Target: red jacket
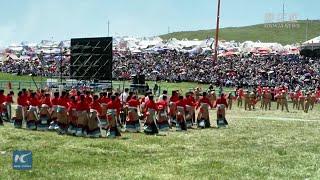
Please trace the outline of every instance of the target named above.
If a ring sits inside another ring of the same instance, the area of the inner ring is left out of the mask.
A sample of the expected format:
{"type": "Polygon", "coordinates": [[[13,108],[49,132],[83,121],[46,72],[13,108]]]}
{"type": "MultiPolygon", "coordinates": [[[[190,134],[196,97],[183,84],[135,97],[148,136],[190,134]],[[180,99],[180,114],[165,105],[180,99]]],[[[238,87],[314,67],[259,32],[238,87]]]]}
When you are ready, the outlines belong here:
{"type": "Polygon", "coordinates": [[[108,104],[111,100],[110,99],[106,97],[103,97],[99,99],[99,102],[102,104],[108,104]]]}
{"type": "Polygon", "coordinates": [[[320,90],[317,90],[316,95],[317,98],[320,98],[320,90]]]}
{"type": "Polygon", "coordinates": [[[19,106],[20,105],[24,107],[27,106],[28,106],[28,102],[27,101],[24,97],[21,96],[17,98],[17,102],[19,106]]]}
{"type": "Polygon", "coordinates": [[[29,99],[29,97],[27,93],[21,95],[22,101],[25,101],[27,104],[27,102],[29,99]]]}
{"type": "Polygon", "coordinates": [[[99,113],[97,114],[100,114],[102,113],[102,109],[101,105],[98,100],[97,101],[93,101],[90,105],[90,108],[95,110],[99,113]]]}
{"type": "Polygon", "coordinates": [[[138,100],[134,99],[130,99],[127,103],[128,106],[133,107],[138,107],[140,104],[138,100]]]}
{"type": "Polygon", "coordinates": [[[45,104],[49,106],[50,107],[52,107],[52,105],[50,97],[45,97],[47,98],[42,99],[41,104],[45,104]]]}
{"type": "Polygon", "coordinates": [[[148,101],[147,103],[146,101],[145,108],[147,112],[148,110],[149,109],[153,109],[157,111],[158,109],[157,104],[153,101],[148,101]]]}
{"type": "Polygon", "coordinates": [[[73,109],[77,109],[77,103],[72,101],[68,102],[68,110],[70,113],[73,109]]]}
{"type": "Polygon", "coordinates": [[[261,95],[263,90],[261,86],[258,86],[257,91],[258,95],[261,95]]]}
{"type": "Polygon", "coordinates": [[[90,104],[94,101],[93,100],[91,96],[87,96],[86,95],[85,100],[88,104],[90,104]]]}
{"type": "Polygon", "coordinates": [[[113,101],[110,101],[107,105],[107,109],[116,109],[117,113],[120,113],[121,107],[121,106],[117,101],[117,100],[113,101]]]}
{"type": "MultiPolygon", "coordinates": [[[[1,104],[7,102],[7,97],[2,94],[1,96],[0,94],[0,100],[1,104]]],[[[7,108],[5,107],[1,108],[3,107],[1,106],[0,112],[1,112],[5,109],[7,108]]]]}
{"type": "Polygon", "coordinates": [[[196,106],[196,102],[194,98],[190,96],[190,97],[185,99],[185,101],[186,105],[194,107],[196,106]]]}
{"type": "Polygon", "coordinates": [[[54,106],[60,105],[59,104],[59,98],[54,98],[51,100],[51,104],[54,106]]]}
{"type": "Polygon", "coordinates": [[[118,97],[115,101],[118,105],[118,107],[119,105],[121,109],[121,102],[119,98],[118,97]]]}
{"type": "Polygon", "coordinates": [[[39,102],[38,98],[30,98],[28,102],[29,105],[34,106],[40,106],[40,100],[39,102]]]}
{"type": "Polygon", "coordinates": [[[69,100],[68,99],[64,97],[60,97],[58,100],[58,105],[63,106],[67,108],[68,108],[68,104],[69,100]]]}
{"type": "Polygon", "coordinates": [[[170,102],[175,102],[179,101],[179,97],[177,96],[171,96],[170,98],[170,102]]]}
{"type": "Polygon", "coordinates": [[[186,109],[186,104],[185,100],[179,100],[179,102],[178,100],[175,104],[177,108],[179,106],[184,108],[185,111],[186,109]]]}
{"type": "Polygon", "coordinates": [[[219,98],[218,98],[214,107],[215,108],[218,106],[216,105],[223,104],[226,106],[227,109],[228,106],[226,98],[222,97],[221,97],[219,98]]]}
{"type": "Polygon", "coordinates": [[[244,96],[244,92],[243,89],[239,89],[237,93],[239,97],[243,98],[242,97],[244,96]]]}
{"type": "Polygon", "coordinates": [[[13,100],[13,99],[12,95],[8,95],[6,98],[6,102],[9,103],[14,103],[13,100]]]}
{"type": "Polygon", "coordinates": [[[85,102],[81,102],[81,101],[77,104],[76,109],[78,111],[89,111],[90,109],[90,108],[87,102],[83,101],[85,102]]]}
{"type": "Polygon", "coordinates": [[[201,103],[205,103],[208,104],[212,109],[213,107],[213,106],[209,99],[206,97],[202,97],[198,102],[198,103],[196,107],[198,109],[200,107],[201,103]]]}
{"type": "Polygon", "coordinates": [[[160,105],[164,107],[164,109],[167,109],[168,105],[167,101],[161,100],[158,102],[157,103],[158,108],[160,105]]]}
{"type": "Polygon", "coordinates": [[[6,96],[2,94],[1,96],[0,94],[0,104],[4,103],[5,102],[6,102],[7,97],[6,96]]]}

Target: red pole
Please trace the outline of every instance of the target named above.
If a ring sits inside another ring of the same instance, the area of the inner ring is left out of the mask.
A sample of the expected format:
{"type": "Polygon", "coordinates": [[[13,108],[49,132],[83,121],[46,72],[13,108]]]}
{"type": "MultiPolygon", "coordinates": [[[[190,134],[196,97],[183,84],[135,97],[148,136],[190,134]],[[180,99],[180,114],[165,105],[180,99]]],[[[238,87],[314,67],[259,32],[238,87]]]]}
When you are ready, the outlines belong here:
{"type": "Polygon", "coordinates": [[[220,0],[218,0],[218,4],[217,17],[216,29],[215,40],[215,46],[213,63],[215,64],[216,60],[217,62],[218,54],[218,47],[219,35],[219,31],[220,15],[220,0]]]}

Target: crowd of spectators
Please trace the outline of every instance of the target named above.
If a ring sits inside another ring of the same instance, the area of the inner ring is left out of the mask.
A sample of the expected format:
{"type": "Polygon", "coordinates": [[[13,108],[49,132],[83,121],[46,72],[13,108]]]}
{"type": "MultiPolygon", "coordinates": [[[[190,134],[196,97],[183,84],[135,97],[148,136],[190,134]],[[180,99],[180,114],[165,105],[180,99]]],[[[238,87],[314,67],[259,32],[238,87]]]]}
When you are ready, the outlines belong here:
{"type": "MultiPolygon", "coordinates": [[[[13,59],[9,58],[4,61],[0,62],[0,68],[1,72],[14,74],[21,75],[28,75],[32,74],[36,76],[53,77],[61,76],[60,75],[60,60],[54,60],[54,59],[47,61],[41,61],[38,59],[31,60],[31,59],[26,60],[22,59],[13,59]]],[[[69,76],[69,62],[63,59],[62,64],[62,75],[65,76],[69,76]]]]}
{"type": "Polygon", "coordinates": [[[260,57],[250,56],[244,56],[222,57],[217,61],[213,61],[211,56],[202,55],[194,56],[174,51],[167,51],[162,53],[152,54],[140,54],[132,55],[114,54],[114,77],[121,77],[121,73],[134,74],[145,74],[147,80],[163,80],[173,82],[189,81],[203,83],[212,83],[218,86],[244,86],[244,87],[260,85],[265,86],[278,86],[285,85],[292,89],[301,88],[310,89],[314,89],[320,86],[319,82],[320,78],[320,63],[319,59],[312,59],[295,56],[286,56],[272,55],[260,57]]]}
{"type": "MultiPolygon", "coordinates": [[[[191,56],[188,54],[176,51],[168,51],[170,50],[156,53],[143,53],[129,54],[115,52],[113,58],[113,75],[114,79],[125,78],[129,79],[131,75],[140,74],[146,75],[146,80],[161,80],[171,82],[180,82],[185,81],[203,83],[211,83],[217,86],[241,86],[245,87],[258,85],[267,86],[274,86],[287,85],[290,89],[303,88],[314,89],[320,86],[320,63],[319,59],[310,59],[297,56],[293,57],[286,56],[270,55],[261,57],[247,56],[220,57],[219,60],[214,62],[211,55],[203,55],[191,56]]],[[[35,75],[49,77],[60,75],[60,60],[44,61],[39,61],[39,59],[31,60],[15,60],[10,58],[0,63],[0,68],[2,72],[13,73],[20,75],[34,74],[35,75]]],[[[63,76],[69,76],[69,61],[63,61],[62,66],[63,76]]]]}

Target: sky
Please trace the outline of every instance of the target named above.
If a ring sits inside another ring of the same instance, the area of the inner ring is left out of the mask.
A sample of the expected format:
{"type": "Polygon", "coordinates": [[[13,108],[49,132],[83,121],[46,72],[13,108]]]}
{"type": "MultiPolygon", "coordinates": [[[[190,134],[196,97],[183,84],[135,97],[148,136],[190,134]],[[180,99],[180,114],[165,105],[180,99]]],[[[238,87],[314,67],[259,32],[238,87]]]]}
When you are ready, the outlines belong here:
{"type": "MultiPolygon", "coordinates": [[[[216,22],[216,14],[217,0],[0,0],[0,46],[5,46],[23,41],[34,42],[38,42],[42,40],[67,40],[72,38],[91,37],[99,37],[108,35],[107,25],[110,20],[110,36],[123,36],[144,37],[155,36],[168,33],[169,28],[170,32],[207,29],[214,29],[216,22]]],[[[286,17],[294,15],[298,19],[320,19],[319,9],[320,5],[320,0],[221,0],[221,27],[233,27],[257,24],[266,22],[266,16],[272,14],[275,20],[277,16],[282,13],[282,4],[285,3],[285,9],[286,17]]]]}

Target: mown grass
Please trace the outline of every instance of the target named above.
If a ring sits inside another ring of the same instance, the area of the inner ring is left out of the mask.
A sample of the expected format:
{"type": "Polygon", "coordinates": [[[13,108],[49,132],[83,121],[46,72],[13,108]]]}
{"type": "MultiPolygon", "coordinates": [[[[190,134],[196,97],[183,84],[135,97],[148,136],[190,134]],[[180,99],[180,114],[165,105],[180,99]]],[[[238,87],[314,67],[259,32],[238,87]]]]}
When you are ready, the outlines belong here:
{"type": "MultiPolygon", "coordinates": [[[[290,114],[276,109],[274,103],[271,111],[263,111],[259,109],[250,112],[236,108],[226,113],[231,125],[226,129],[220,129],[192,130],[182,133],[171,131],[164,136],[147,136],[143,134],[124,134],[121,138],[112,140],[108,139],[90,139],[65,136],[60,136],[52,132],[36,132],[14,129],[11,124],[5,124],[5,127],[0,127],[0,179],[142,179],[308,179],[320,179],[319,163],[320,157],[319,153],[320,147],[319,138],[320,110],[319,106],[308,114],[290,108],[290,114]],[[13,150],[31,150],[33,154],[33,169],[29,171],[18,171],[12,169],[12,154],[13,150]]],[[[185,92],[190,88],[199,86],[206,90],[207,86],[194,83],[163,83],[159,85],[170,90],[180,89],[185,92]]],[[[21,79],[7,74],[0,74],[0,79],[14,80],[21,79]]],[[[211,113],[212,124],[214,125],[215,109],[211,113]]],[[[28,77],[22,77],[29,81],[28,77]]]]}
{"type": "MultiPolygon", "coordinates": [[[[275,23],[276,27],[270,26],[264,24],[260,24],[251,26],[239,27],[232,27],[222,28],[220,32],[220,39],[229,41],[234,40],[238,42],[250,41],[272,42],[276,42],[280,43],[284,45],[288,44],[301,43],[306,41],[306,27],[308,26],[308,40],[315,37],[319,36],[320,26],[320,20],[310,20],[308,21],[304,20],[294,22],[285,22],[285,24],[295,25],[293,28],[283,27],[278,24],[282,23],[275,23]]],[[[188,39],[190,40],[195,39],[199,39],[201,40],[206,39],[209,37],[213,37],[215,33],[215,30],[200,30],[198,31],[192,31],[176,32],[168,34],[162,35],[161,37],[167,40],[172,38],[181,39],[188,39]]]]}
{"type": "Polygon", "coordinates": [[[4,73],[0,72],[0,80],[5,81],[32,81],[32,78],[36,81],[40,81],[42,80],[44,81],[48,78],[44,77],[33,77],[27,75],[19,76],[14,74],[4,73]]]}
{"type": "MultiPolygon", "coordinates": [[[[227,113],[230,124],[229,128],[221,129],[191,130],[187,132],[168,132],[166,136],[147,136],[143,134],[123,134],[122,138],[112,140],[106,139],[94,139],[78,138],[67,136],[59,136],[55,133],[47,132],[35,132],[14,129],[8,124],[0,129],[0,152],[0,171],[1,179],[136,179],[308,179],[320,179],[319,154],[320,148],[319,125],[320,108],[318,107],[308,115],[297,110],[287,113],[275,110],[266,112],[259,110],[249,112],[237,108],[227,113]],[[12,154],[13,150],[31,150],[33,154],[33,169],[29,171],[18,171],[12,169],[12,154]],[[312,119],[317,121],[306,122],[302,121],[283,121],[278,119],[291,117],[304,120],[312,119]],[[256,119],[245,117],[258,117],[256,119]],[[272,118],[268,120],[262,118],[272,118]]],[[[212,124],[214,119],[215,109],[211,113],[212,124]]]]}

